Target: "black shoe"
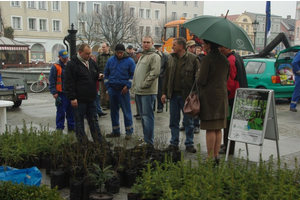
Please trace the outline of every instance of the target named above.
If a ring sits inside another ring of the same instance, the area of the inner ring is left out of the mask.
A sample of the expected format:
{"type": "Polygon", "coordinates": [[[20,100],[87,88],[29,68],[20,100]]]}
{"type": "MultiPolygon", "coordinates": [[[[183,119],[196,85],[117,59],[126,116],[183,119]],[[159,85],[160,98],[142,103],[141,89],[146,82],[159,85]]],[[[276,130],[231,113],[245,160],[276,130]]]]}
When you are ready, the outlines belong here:
{"type": "Polygon", "coordinates": [[[179,149],[179,147],[177,146],[170,145],[165,149],[163,150],[169,152],[175,151],[178,151],[179,149]]]}
{"type": "Polygon", "coordinates": [[[185,126],[181,126],[180,129],[180,131],[185,131],[185,126]]]}
{"type": "Polygon", "coordinates": [[[107,115],[107,113],[101,112],[103,113],[99,113],[98,115],[99,117],[107,115]]]}
{"type": "Polygon", "coordinates": [[[186,150],[191,153],[196,153],[196,150],[193,145],[192,146],[188,146],[187,145],[186,150]]]}
{"type": "Polygon", "coordinates": [[[141,120],[141,116],[140,115],[136,117],[136,120],[141,120]]]}
{"type": "Polygon", "coordinates": [[[297,112],[297,109],[295,108],[290,108],[290,111],[295,112],[297,112]]]}
{"type": "Polygon", "coordinates": [[[109,138],[120,137],[120,134],[118,134],[111,132],[113,133],[107,134],[106,133],[106,138],[109,138]]]}
{"type": "Polygon", "coordinates": [[[196,134],[200,132],[200,131],[199,127],[194,127],[193,132],[196,134]]]}
{"type": "Polygon", "coordinates": [[[137,114],[135,115],[133,115],[133,117],[137,117],[141,115],[137,114]]]}
{"type": "Polygon", "coordinates": [[[163,111],[163,109],[159,109],[158,108],[157,113],[162,113],[163,111]]]}

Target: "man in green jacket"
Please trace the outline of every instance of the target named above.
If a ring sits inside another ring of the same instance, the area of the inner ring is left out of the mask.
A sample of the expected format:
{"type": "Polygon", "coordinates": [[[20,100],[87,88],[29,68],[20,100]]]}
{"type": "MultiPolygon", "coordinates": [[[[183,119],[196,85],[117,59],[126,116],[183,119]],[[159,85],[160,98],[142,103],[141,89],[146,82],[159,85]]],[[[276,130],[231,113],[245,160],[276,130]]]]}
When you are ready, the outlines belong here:
{"type": "Polygon", "coordinates": [[[153,46],[153,40],[151,36],[144,36],[142,43],[143,50],[142,55],[139,60],[136,67],[134,74],[132,86],[133,92],[136,96],[136,101],[142,120],[144,139],[145,145],[150,148],[153,148],[154,134],[154,102],[156,98],[158,86],[158,77],[160,73],[161,57],[159,53],[153,46]]]}
{"type": "MultiPolygon", "coordinates": [[[[182,37],[178,37],[173,40],[173,53],[170,55],[166,69],[164,80],[161,101],[165,103],[167,97],[170,101],[170,120],[171,138],[169,147],[165,150],[178,150],[179,138],[179,132],[180,114],[183,108],[185,101],[191,90],[194,82],[196,73],[200,67],[200,63],[196,55],[186,51],[186,40],[182,37]]],[[[186,138],[185,144],[186,146],[186,150],[191,153],[196,153],[196,148],[195,150],[193,143],[194,135],[193,130],[194,128],[193,119],[189,116],[184,113],[184,118],[186,138]]]]}

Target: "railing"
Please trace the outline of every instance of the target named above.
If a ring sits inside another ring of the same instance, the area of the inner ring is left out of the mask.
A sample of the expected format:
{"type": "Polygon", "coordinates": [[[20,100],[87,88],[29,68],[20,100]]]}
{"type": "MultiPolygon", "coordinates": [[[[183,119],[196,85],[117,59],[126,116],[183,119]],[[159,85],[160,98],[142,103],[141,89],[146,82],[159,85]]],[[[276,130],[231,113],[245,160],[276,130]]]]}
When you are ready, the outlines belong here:
{"type": "Polygon", "coordinates": [[[54,64],[52,63],[28,63],[26,64],[8,64],[0,65],[0,69],[4,69],[17,68],[44,68],[49,67],[49,68],[54,64]]]}

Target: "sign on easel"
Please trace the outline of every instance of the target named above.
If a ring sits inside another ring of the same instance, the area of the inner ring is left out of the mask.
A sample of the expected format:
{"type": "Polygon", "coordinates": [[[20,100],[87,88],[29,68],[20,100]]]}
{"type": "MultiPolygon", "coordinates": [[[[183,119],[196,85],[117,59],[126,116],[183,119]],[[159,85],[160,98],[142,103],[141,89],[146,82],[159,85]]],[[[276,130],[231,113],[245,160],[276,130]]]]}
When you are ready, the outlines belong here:
{"type": "Polygon", "coordinates": [[[247,157],[248,155],[248,148],[247,144],[251,144],[255,145],[260,146],[260,152],[258,156],[258,161],[259,161],[263,146],[264,139],[275,140],[277,149],[277,155],[279,158],[279,148],[278,143],[279,137],[276,110],[275,103],[274,90],[260,89],[239,88],[236,92],[233,106],[232,111],[231,121],[229,129],[228,138],[228,142],[226,154],[226,160],[227,162],[229,152],[230,142],[233,141],[245,143],[246,145],[247,157]]]}

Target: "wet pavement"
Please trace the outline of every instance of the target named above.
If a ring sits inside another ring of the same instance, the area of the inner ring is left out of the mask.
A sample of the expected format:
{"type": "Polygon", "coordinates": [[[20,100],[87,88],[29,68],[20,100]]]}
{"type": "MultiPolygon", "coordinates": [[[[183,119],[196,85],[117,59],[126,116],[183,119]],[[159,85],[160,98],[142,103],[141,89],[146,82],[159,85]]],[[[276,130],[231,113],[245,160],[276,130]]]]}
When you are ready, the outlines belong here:
{"type": "MultiPolygon", "coordinates": [[[[55,121],[56,109],[52,95],[48,92],[42,93],[29,93],[29,99],[23,102],[20,108],[7,108],[7,120],[8,126],[12,129],[23,126],[23,122],[28,126],[32,125],[36,127],[47,126],[51,130],[55,130],[55,121]]],[[[300,117],[300,112],[289,112],[289,104],[287,100],[281,99],[276,100],[276,107],[279,135],[279,147],[280,157],[283,163],[287,163],[287,166],[293,168],[295,158],[300,158],[300,133],[299,129],[300,117]]],[[[163,113],[155,113],[155,147],[161,149],[169,145],[170,136],[170,130],[168,126],[169,122],[169,114],[165,108],[163,113]]],[[[277,158],[276,142],[271,140],[264,140],[262,155],[262,160],[268,160],[271,155],[277,158]]],[[[194,135],[194,141],[195,145],[200,145],[201,150],[200,154],[206,155],[206,150],[205,131],[201,129],[200,133],[194,135]]],[[[129,145],[135,145],[135,142],[142,137],[142,131],[141,120],[133,119],[134,129],[133,140],[129,142],[129,145]]],[[[111,133],[111,124],[109,110],[105,110],[109,114],[100,118],[99,119],[101,130],[107,133],[111,133]]],[[[259,157],[259,146],[253,145],[248,145],[249,151],[249,160],[256,162],[259,157]]],[[[185,136],[184,132],[180,132],[180,148],[184,153],[185,159],[196,159],[196,154],[186,153],[184,144],[185,136]]],[[[246,153],[245,144],[236,142],[236,145],[234,157],[247,157],[246,153]]],[[[124,122],[121,110],[120,111],[120,121],[122,137],[119,139],[109,139],[116,143],[123,143],[124,141],[125,134],[124,122]]],[[[122,200],[127,199],[127,193],[131,190],[128,188],[121,188],[120,192],[114,195],[114,200],[122,200]]],[[[43,178],[42,183],[49,185],[50,183],[50,178],[45,174],[42,168],[43,178]]],[[[64,198],[68,199],[69,193],[69,189],[64,189],[60,191],[64,198]]],[[[132,115],[136,114],[134,101],[132,101],[132,115]]],[[[88,133],[88,127],[86,122],[86,129],[88,133]]]]}

